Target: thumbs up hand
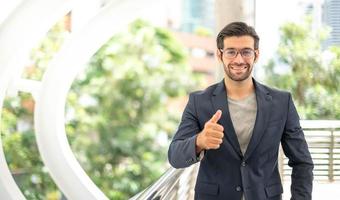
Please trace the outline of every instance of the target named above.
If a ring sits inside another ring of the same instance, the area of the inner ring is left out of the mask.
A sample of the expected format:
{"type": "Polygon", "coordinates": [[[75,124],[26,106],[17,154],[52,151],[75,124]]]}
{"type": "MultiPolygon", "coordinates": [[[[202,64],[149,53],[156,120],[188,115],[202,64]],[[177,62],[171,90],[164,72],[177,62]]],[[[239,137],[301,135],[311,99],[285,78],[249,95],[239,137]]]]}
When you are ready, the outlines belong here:
{"type": "Polygon", "coordinates": [[[202,151],[203,150],[214,149],[218,149],[223,140],[222,140],[224,135],[223,133],[224,127],[217,123],[220,118],[221,118],[222,112],[221,110],[217,110],[210,120],[205,123],[204,128],[198,135],[196,139],[196,153],[198,153],[202,151]]]}

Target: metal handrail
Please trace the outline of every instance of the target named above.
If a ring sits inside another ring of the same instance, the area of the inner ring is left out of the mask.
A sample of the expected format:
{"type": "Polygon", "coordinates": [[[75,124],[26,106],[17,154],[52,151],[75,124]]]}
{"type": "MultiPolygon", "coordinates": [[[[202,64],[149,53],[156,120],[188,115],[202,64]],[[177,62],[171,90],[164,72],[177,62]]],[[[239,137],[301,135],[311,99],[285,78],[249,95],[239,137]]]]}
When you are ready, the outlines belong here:
{"type": "Polygon", "coordinates": [[[165,199],[166,195],[167,197],[174,187],[178,182],[182,174],[185,170],[186,169],[181,169],[169,168],[156,182],[146,189],[140,193],[129,199],[132,200],[156,200],[165,199]]]}

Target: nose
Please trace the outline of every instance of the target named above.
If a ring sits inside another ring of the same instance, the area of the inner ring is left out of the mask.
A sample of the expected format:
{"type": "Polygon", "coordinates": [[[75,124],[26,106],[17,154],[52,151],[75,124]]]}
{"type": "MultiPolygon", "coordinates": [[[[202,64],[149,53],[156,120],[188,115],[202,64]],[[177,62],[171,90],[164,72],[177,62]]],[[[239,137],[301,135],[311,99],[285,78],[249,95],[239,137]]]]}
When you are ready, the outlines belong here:
{"type": "Polygon", "coordinates": [[[239,51],[233,61],[236,63],[244,63],[244,60],[240,52],[239,51]]]}

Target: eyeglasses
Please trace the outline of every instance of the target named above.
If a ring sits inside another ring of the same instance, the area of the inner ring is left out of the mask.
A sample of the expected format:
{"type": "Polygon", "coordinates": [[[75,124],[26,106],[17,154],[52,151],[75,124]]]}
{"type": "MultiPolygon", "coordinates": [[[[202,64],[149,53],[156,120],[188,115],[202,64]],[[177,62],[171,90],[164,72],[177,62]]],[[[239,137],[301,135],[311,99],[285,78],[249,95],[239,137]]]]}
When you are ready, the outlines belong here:
{"type": "Polygon", "coordinates": [[[220,49],[220,50],[223,54],[224,57],[228,59],[232,59],[237,57],[238,53],[240,53],[243,58],[246,59],[253,58],[255,55],[255,50],[249,48],[239,49],[241,50],[234,49],[230,48],[232,49],[225,49],[227,50],[220,49]]]}

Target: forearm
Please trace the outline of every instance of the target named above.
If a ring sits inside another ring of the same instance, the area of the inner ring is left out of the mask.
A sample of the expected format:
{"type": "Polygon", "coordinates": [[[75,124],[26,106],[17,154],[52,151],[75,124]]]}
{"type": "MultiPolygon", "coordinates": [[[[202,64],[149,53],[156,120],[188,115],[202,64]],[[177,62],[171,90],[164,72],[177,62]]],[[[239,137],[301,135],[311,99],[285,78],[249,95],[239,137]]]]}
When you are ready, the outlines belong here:
{"type": "Polygon", "coordinates": [[[312,198],[313,178],[313,164],[311,160],[312,159],[307,159],[307,162],[297,164],[293,165],[293,168],[291,178],[291,188],[292,200],[311,200],[312,198]]]}
{"type": "Polygon", "coordinates": [[[193,136],[184,140],[174,140],[170,145],[168,153],[168,158],[171,165],[175,168],[183,168],[188,167],[193,164],[199,161],[197,156],[196,149],[196,139],[197,135],[193,136]]]}
{"type": "Polygon", "coordinates": [[[196,155],[199,155],[200,154],[202,150],[204,150],[200,143],[200,137],[201,131],[199,134],[198,132],[195,142],[196,155]]]}

